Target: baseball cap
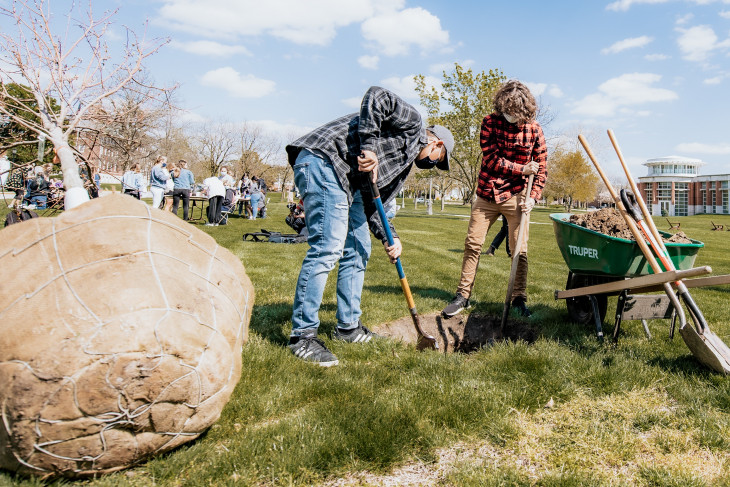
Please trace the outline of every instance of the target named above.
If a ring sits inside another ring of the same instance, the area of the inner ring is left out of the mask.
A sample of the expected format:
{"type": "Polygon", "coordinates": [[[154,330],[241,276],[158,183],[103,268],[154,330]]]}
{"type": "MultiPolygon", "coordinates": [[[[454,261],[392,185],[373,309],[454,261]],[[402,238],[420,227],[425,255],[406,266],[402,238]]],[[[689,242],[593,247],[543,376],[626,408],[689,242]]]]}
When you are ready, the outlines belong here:
{"type": "Polygon", "coordinates": [[[453,150],[455,144],[453,136],[449,129],[441,125],[434,125],[426,128],[429,131],[435,135],[438,139],[442,141],[446,150],[446,155],[443,161],[439,161],[436,165],[437,168],[445,171],[449,171],[449,157],[453,150]]]}

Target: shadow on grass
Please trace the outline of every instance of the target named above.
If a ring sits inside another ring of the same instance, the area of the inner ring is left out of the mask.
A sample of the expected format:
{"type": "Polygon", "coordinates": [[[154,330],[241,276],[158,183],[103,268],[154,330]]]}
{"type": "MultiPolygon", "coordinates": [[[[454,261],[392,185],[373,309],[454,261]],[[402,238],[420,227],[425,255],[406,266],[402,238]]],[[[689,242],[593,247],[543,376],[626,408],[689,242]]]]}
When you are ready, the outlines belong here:
{"type": "MultiPolygon", "coordinates": [[[[252,316],[249,326],[249,330],[254,332],[266,340],[278,345],[284,346],[288,344],[292,311],[292,306],[291,302],[279,302],[262,305],[255,305],[252,311],[252,316]]],[[[322,334],[330,335],[334,330],[334,323],[323,323],[320,324],[318,332],[322,334]]],[[[320,311],[325,312],[333,312],[337,309],[335,303],[327,303],[320,306],[320,311]]]]}

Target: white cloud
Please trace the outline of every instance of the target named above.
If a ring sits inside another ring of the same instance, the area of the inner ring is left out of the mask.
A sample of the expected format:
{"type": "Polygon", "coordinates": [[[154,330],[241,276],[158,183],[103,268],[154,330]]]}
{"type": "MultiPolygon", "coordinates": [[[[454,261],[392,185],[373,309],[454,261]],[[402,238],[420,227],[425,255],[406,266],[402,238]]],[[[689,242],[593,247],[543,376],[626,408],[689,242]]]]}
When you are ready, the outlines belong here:
{"type": "Polygon", "coordinates": [[[526,87],[527,86],[534,97],[538,97],[542,95],[546,90],[548,85],[545,83],[537,83],[525,82],[526,87]]]}
{"type": "Polygon", "coordinates": [[[706,79],[702,82],[705,84],[710,85],[716,85],[721,83],[723,79],[723,76],[714,76],[716,77],[706,79]]]}
{"type": "Polygon", "coordinates": [[[431,49],[440,50],[448,45],[449,39],[449,33],[441,28],[440,19],[424,9],[417,7],[399,11],[388,12],[369,18],[362,23],[361,30],[364,38],[373,43],[381,54],[388,56],[407,55],[413,45],[424,51],[431,49]],[[428,31],[428,35],[423,34],[428,31]]]}
{"type": "MultiPolygon", "coordinates": [[[[403,98],[414,100],[418,100],[418,94],[416,91],[416,84],[414,78],[415,75],[410,75],[403,77],[392,77],[384,79],[381,82],[382,86],[394,92],[403,98]]],[[[431,76],[425,76],[426,88],[434,87],[438,90],[441,90],[441,79],[431,76]]]]}
{"type": "Polygon", "coordinates": [[[685,29],[679,28],[677,29],[681,34],[677,42],[685,60],[700,62],[705,61],[713,51],[719,49],[721,50],[730,47],[730,38],[720,42],[712,27],[705,25],[701,25],[685,29]]]}
{"type": "Polygon", "coordinates": [[[179,49],[186,52],[203,56],[216,57],[228,57],[237,54],[242,54],[248,56],[252,55],[250,51],[243,46],[235,45],[226,45],[212,41],[203,41],[183,42],[174,41],[170,43],[171,47],[179,49]]]}
{"type": "Polygon", "coordinates": [[[248,121],[247,124],[261,128],[262,133],[283,138],[287,138],[289,142],[313,130],[315,127],[286,123],[270,120],[257,120],[255,121],[248,121]]]}
{"type": "Polygon", "coordinates": [[[607,117],[615,115],[617,112],[627,114],[633,113],[630,107],[646,103],[670,101],[679,98],[676,93],[670,90],[653,86],[661,80],[661,75],[649,73],[629,73],[608,80],[600,85],[597,93],[589,94],[577,103],[571,112],[580,115],[598,117],[607,117]]]}
{"type": "Polygon", "coordinates": [[[200,80],[202,85],[223,90],[237,98],[261,98],[273,92],[276,85],[274,81],[257,78],[252,75],[242,75],[231,67],[224,67],[205,73],[200,80]]]}
{"type": "Polygon", "coordinates": [[[649,54],[644,56],[644,59],[648,61],[660,61],[670,59],[670,56],[669,56],[665,54],[649,54]]]}
{"type": "Polygon", "coordinates": [[[547,94],[553,97],[558,98],[563,97],[563,92],[557,85],[553,84],[548,85],[547,83],[537,83],[525,82],[525,84],[529,89],[533,96],[538,97],[542,96],[543,94],[547,94]]]}
{"type": "Polygon", "coordinates": [[[379,56],[375,55],[363,55],[358,58],[358,64],[362,67],[366,69],[370,69],[374,70],[378,68],[379,60],[379,56]]]}
{"type": "Polygon", "coordinates": [[[730,11],[722,11],[718,14],[722,17],[726,19],[730,19],[730,11]]]}
{"type": "Polygon", "coordinates": [[[556,85],[552,84],[548,89],[547,93],[551,96],[555,98],[562,98],[564,95],[563,91],[556,85]]]}
{"type": "MultiPolygon", "coordinates": [[[[657,4],[668,3],[670,0],[617,0],[607,5],[605,10],[622,11],[627,11],[632,5],[643,4],[657,4]]],[[[699,5],[705,5],[713,3],[718,0],[686,0],[685,1],[699,5]]],[[[728,3],[728,0],[719,0],[723,3],[728,3]]]]}
{"type": "Polygon", "coordinates": [[[618,0],[607,5],[606,10],[619,11],[627,11],[632,5],[637,4],[656,4],[665,3],[669,0],[618,0]]]}
{"type": "Polygon", "coordinates": [[[641,37],[629,38],[625,39],[617,42],[608,47],[601,50],[601,54],[615,54],[628,49],[644,47],[645,46],[653,41],[653,38],[648,36],[639,36],[641,37]]]}
{"type": "Polygon", "coordinates": [[[675,150],[679,152],[687,153],[721,155],[730,155],[730,144],[726,143],[713,144],[697,143],[681,143],[676,146],[675,150]]]}
{"type": "Polygon", "coordinates": [[[690,13],[687,14],[682,16],[678,17],[676,21],[676,25],[684,25],[686,24],[694,18],[694,14],[690,13]]]}
{"type": "Polygon", "coordinates": [[[178,29],[210,37],[235,39],[240,36],[259,35],[266,34],[303,44],[326,45],[334,39],[337,28],[365,20],[373,15],[382,4],[374,0],[309,0],[305,2],[300,0],[207,0],[203,2],[196,0],[163,0],[163,4],[159,11],[162,19],[178,29]]]}

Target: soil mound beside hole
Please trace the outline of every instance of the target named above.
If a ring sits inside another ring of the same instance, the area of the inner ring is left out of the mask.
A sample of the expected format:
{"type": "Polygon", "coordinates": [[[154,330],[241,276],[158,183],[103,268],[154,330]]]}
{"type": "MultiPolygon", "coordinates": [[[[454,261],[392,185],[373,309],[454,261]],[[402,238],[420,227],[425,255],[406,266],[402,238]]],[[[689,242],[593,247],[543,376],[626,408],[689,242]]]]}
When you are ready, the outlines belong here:
{"type": "MultiPolygon", "coordinates": [[[[621,213],[617,209],[611,208],[604,208],[599,210],[579,215],[570,215],[569,222],[597,232],[613,237],[634,240],[633,235],[621,213]]],[[[669,238],[663,238],[664,242],[681,243],[690,243],[692,242],[681,230],[669,238]]]]}
{"type": "MultiPolygon", "coordinates": [[[[534,342],[539,334],[525,321],[507,320],[504,336],[500,333],[501,317],[477,314],[463,315],[457,315],[451,318],[444,318],[439,312],[425,315],[420,315],[420,324],[424,332],[436,338],[439,346],[439,352],[446,353],[452,353],[456,352],[469,353],[477,350],[491,343],[504,340],[534,342]]],[[[377,328],[377,333],[387,337],[399,339],[407,343],[417,344],[417,335],[411,317],[407,316],[392,322],[384,324],[377,328]]]]}

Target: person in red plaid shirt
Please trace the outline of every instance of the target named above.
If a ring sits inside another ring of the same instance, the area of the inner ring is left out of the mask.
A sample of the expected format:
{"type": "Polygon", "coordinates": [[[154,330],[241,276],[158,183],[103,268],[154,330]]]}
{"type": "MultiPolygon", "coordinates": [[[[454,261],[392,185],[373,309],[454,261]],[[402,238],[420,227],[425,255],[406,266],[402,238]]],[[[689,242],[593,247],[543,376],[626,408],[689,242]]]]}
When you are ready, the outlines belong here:
{"type": "MultiPolygon", "coordinates": [[[[538,105],[526,85],[516,80],[510,80],[502,85],[495,94],[494,101],[495,112],[484,118],[481,128],[480,142],[483,154],[482,164],[478,178],[477,197],[473,204],[466,239],[460,280],[455,297],[441,313],[446,317],[451,317],[468,307],[483,244],[488,231],[501,214],[508,222],[510,248],[515,249],[522,213],[531,211],[536,201],[540,199],[547,178],[547,150],[541,126],[535,119],[538,105]],[[535,175],[530,195],[526,194],[526,180],[531,173],[535,175]]],[[[526,229],[520,255],[511,257],[519,259],[512,297],[512,306],[527,317],[531,314],[526,305],[527,261],[527,247],[528,233],[526,229]]]]}

